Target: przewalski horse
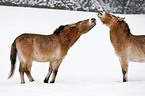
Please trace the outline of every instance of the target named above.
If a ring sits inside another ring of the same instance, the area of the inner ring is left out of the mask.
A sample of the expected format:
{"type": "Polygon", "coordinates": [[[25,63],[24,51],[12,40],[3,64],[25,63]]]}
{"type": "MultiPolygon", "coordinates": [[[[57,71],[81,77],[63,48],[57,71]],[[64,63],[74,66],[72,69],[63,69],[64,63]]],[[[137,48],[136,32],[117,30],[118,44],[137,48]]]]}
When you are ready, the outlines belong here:
{"type": "Polygon", "coordinates": [[[30,82],[34,81],[34,80],[31,75],[31,69],[32,63],[33,61],[42,62],[50,62],[49,70],[47,75],[44,81],[46,83],[48,83],[51,73],[53,73],[52,76],[52,80],[49,82],[54,84],[57,73],[59,67],[62,61],[66,55],[69,49],[79,38],[82,34],[86,33],[96,25],[96,19],[92,18],[93,19],[89,19],[72,24],[68,25],[61,26],[57,29],[56,29],[52,35],[47,35],[29,34],[23,34],[17,37],[12,44],[11,51],[10,59],[11,61],[11,69],[10,73],[9,78],[13,75],[15,67],[16,59],[17,54],[18,54],[18,58],[20,62],[19,70],[20,74],[21,83],[25,83],[24,76],[24,74],[25,72],[30,82]]]}
{"type": "Polygon", "coordinates": [[[123,82],[126,82],[127,80],[128,65],[129,61],[136,62],[145,62],[145,36],[141,35],[143,36],[136,36],[131,34],[130,29],[128,25],[124,20],[126,18],[123,18],[117,17],[108,13],[104,12],[100,12],[99,11],[98,16],[102,22],[104,24],[110,28],[110,36],[111,42],[114,47],[116,53],[120,60],[121,65],[122,69],[123,77],[123,82]]]}

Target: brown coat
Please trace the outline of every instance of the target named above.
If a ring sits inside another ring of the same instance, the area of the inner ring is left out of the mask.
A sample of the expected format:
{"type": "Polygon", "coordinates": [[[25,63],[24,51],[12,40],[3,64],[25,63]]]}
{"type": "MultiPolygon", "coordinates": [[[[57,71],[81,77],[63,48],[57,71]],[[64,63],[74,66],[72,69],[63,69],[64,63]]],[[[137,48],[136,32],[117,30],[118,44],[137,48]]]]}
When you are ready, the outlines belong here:
{"type": "Polygon", "coordinates": [[[33,61],[42,62],[48,62],[49,60],[50,64],[49,71],[44,81],[46,83],[48,83],[49,78],[51,74],[52,73],[53,73],[53,77],[52,78],[51,83],[54,83],[57,72],[58,69],[64,57],[66,56],[67,52],[72,45],[76,42],[81,35],[87,32],[91,29],[96,25],[96,21],[94,18],[90,19],[89,19],[72,24],[63,26],[61,26],[57,29],[55,30],[53,34],[49,35],[28,34],[23,34],[17,37],[13,43],[12,45],[11,52],[11,72],[9,78],[13,75],[13,74],[16,58],[17,53],[20,62],[20,66],[19,71],[20,71],[21,83],[25,83],[24,78],[24,73],[26,73],[30,81],[34,81],[34,80],[31,75],[31,69],[32,63],[33,61]]]}
{"type": "Polygon", "coordinates": [[[121,63],[123,75],[123,80],[124,82],[127,81],[127,77],[126,74],[128,70],[128,61],[137,62],[145,62],[145,36],[141,35],[143,36],[136,36],[131,34],[130,29],[128,25],[124,20],[126,18],[123,18],[117,17],[108,13],[104,12],[99,12],[98,16],[102,22],[104,24],[110,28],[110,39],[113,46],[117,55],[119,58],[121,63]]]}

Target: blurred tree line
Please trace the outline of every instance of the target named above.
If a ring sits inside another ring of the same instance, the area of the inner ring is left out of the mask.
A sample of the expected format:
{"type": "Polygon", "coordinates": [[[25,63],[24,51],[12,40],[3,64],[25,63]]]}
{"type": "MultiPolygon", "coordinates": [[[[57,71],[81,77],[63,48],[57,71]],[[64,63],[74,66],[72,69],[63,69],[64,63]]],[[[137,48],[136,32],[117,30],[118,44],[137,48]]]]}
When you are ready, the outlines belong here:
{"type": "Polygon", "coordinates": [[[0,5],[11,6],[29,7],[44,8],[59,9],[68,10],[83,11],[94,12],[98,10],[115,13],[124,14],[145,14],[145,0],[0,0],[0,5]]]}

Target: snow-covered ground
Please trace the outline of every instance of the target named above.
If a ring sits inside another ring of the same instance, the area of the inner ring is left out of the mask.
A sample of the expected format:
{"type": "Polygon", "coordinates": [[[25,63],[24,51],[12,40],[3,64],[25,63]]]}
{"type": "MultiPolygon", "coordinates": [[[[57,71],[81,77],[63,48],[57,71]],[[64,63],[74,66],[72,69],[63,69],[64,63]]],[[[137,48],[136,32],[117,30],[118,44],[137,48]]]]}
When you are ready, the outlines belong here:
{"type": "MultiPolygon", "coordinates": [[[[129,66],[129,70],[128,77],[129,81],[125,83],[122,83],[122,76],[121,67],[118,59],[114,52],[114,50],[110,42],[109,35],[109,28],[102,24],[97,17],[97,13],[85,12],[66,11],[58,10],[40,9],[13,7],[8,7],[0,6],[0,96],[145,96],[145,63],[134,63],[130,62],[129,66]],[[16,69],[14,75],[11,79],[7,79],[10,69],[10,52],[11,44],[15,38],[19,35],[23,33],[50,34],[52,34],[55,29],[62,25],[74,23],[89,18],[97,18],[97,25],[91,30],[86,34],[82,35],[78,41],[70,49],[66,57],[63,61],[59,69],[55,84],[44,84],[43,81],[48,71],[49,63],[43,63],[33,62],[32,69],[32,75],[35,80],[32,84],[29,81],[25,75],[26,84],[20,84],[19,72],[18,70],[19,66],[19,62],[17,59],[16,69]]],[[[145,15],[117,15],[126,17],[126,21],[129,25],[132,33],[136,35],[145,35],[145,15]]]]}

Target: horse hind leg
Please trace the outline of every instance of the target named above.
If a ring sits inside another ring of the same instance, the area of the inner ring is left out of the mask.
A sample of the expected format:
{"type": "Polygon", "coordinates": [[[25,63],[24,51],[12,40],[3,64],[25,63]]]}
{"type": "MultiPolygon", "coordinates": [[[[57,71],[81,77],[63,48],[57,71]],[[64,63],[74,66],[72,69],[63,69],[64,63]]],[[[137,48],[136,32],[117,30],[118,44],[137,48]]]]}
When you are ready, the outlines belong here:
{"type": "Polygon", "coordinates": [[[24,84],[25,83],[24,76],[24,71],[25,67],[24,69],[24,63],[22,62],[20,62],[19,70],[20,76],[21,84],[24,84]]]}
{"type": "Polygon", "coordinates": [[[28,63],[20,62],[20,65],[19,70],[20,74],[21,84],[24,84],[25,82],[24,78],[24,74],[25,72],[30,82],[33,82],[34,80],[32,76],[31,75],[31,69],[32,63],[28,63]]]}
{"type": "Polygon", "coordinates": [[[32,76],[31,75],[31,71],[32,63],[26,63],[25,68],[25,72],[30,82],[33,82],[34,80],[32,76]]]}

